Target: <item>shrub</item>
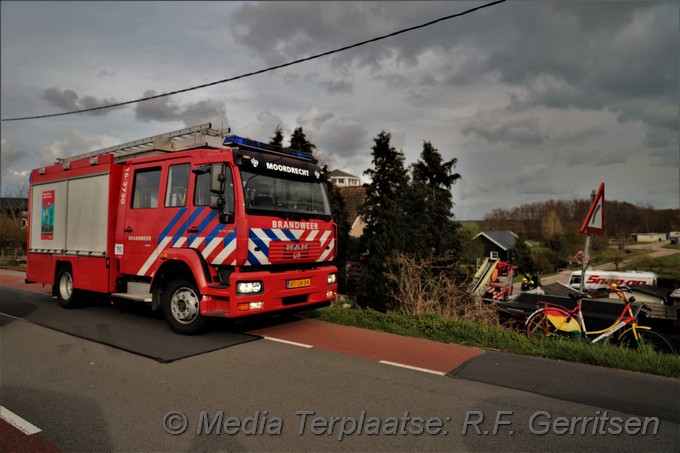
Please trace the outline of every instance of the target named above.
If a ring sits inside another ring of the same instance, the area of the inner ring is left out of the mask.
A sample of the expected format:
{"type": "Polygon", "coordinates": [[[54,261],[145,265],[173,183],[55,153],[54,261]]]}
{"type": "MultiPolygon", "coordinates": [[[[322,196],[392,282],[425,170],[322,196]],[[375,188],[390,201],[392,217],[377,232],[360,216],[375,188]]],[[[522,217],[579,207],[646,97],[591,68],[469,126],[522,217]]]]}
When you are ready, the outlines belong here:
{"type": "Polygon", "coordinates": [[[402,253],[396,253],[387,260],[387,271],[388,291],[395,305],[392,307],[396,312],[412,316],[418,316],[426,314],[435,314],[449,319],[472,321],[485,324],[498,324],[498,316],[493,307],[482,303],[481,299],[472,294],[467,274],[461,271],[461,263],[450,256],[435,258],[431,257],[421,258],[402,253]]]}

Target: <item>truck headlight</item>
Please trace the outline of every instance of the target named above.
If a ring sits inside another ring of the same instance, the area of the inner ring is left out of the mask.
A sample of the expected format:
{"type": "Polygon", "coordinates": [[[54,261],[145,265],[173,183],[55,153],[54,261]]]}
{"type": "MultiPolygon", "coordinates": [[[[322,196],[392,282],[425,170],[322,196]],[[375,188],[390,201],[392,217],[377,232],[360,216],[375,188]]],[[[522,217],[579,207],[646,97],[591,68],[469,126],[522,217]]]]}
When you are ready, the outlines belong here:
{"type": "Polygon", "coordinates": [[[328,274],[328,280],[327,278],[328,285],[332,285],[336,284],[337,280],[337,278],[336,273],[330,273],[332,274],[328,274]]]}
{"type": "Polygon", "coordinates": [[[236,292],[239,294],[257,294],[263,292],[263,283],[260,281],[253,281],[251,282],[238,282],[236,286],[236,292]]]}

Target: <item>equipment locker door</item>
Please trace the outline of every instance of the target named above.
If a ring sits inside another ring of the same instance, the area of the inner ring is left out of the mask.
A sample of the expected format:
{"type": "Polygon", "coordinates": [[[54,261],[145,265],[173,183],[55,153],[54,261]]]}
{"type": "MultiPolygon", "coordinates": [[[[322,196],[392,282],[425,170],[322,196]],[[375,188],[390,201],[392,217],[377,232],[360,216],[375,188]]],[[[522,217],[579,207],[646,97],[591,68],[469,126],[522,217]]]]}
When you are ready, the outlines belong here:
{"type": "Polygon", "coordinates": [[[125,213],[123,242],[124,254],[121,260],[121,273],[132,274],[142,276],[153,276],[157,268],[159,255],[168,247],[183,247],[187,238],[186,224],[188,217],[187,198],[190,166],[188,162],[174,161],[170,163],[151,163],[139,165],[132,165],[132,194],[125,213]]]}

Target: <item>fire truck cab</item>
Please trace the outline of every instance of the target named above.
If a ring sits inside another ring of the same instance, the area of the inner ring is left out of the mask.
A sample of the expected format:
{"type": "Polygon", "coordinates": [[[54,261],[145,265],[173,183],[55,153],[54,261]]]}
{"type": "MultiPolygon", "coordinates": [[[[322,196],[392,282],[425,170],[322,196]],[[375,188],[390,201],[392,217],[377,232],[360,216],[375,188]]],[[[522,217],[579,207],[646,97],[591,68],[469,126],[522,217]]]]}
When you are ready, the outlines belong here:
{"type": "Polygon", "coordinates": [[[162,311],[172,331],[190,335],[202,331],[207,317],[239,317],[253,314],[326,305],[336,297],[336,228],[333,222],[324,176],[308,154],[221,133],[206,124],[62,160],[52,166],[34,170],[31,174],[27,266],[27,281],[51,284],[61,306],[74,307],[85,290],[106,293],[111,297],[143,301],[162,311]]]}

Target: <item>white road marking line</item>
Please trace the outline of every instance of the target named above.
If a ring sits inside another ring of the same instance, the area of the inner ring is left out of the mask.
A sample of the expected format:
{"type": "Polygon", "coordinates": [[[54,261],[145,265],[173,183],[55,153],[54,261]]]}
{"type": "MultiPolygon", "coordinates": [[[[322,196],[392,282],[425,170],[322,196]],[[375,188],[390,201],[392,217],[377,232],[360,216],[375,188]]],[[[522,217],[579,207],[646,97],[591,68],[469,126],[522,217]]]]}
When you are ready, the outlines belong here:
{"type": "MultiPolygon", "coordinates": [[[[24,318],[16,317],[12,315],[7,314],[2,312],[0,312],[0,315],[16,320],[24,320],[24,318]]],[[[1,409],[1,405],[0,407],[1,409]]]]}
{"type": "Polygon", "coordinates": [[[20,417],[2,406],[0,406],[0,418],[4,420],[8,423],[21,431],[27,435],[35,434],[41,432],[41,430],[29,422],[20,417]]]}
{"type": "Polygon", "coordinates": [[[398,367],[424,372],[437,375],[444,376],[446,373],[419,367],[412,366],[404,364],[382,360],[379,363],[398,367]]]}
{"type": "Polygon", "coordinates": [[[276,338],[272,337],[266,337],[265,335],[264,339],[272,341],[300,347],[307,348],[313,348],[313,346],[311,345],[300,343],[290,341],[276,338]]]}
{"type": "MultiPolygon", "coordinates": [[[[443,376],[447,373],[442,372],[419,367],[412,366],[391,361],[381,360],[379,363],[398,367],[418,371],[433,374],[443,376]]],[[[263,339],[276,342],[305,348],[313,348],[314,346],[306,344],[285,340],[277,338],[264,336],[263,339]]]]}

